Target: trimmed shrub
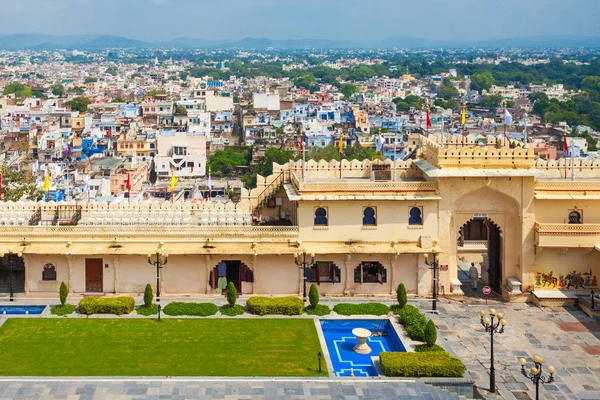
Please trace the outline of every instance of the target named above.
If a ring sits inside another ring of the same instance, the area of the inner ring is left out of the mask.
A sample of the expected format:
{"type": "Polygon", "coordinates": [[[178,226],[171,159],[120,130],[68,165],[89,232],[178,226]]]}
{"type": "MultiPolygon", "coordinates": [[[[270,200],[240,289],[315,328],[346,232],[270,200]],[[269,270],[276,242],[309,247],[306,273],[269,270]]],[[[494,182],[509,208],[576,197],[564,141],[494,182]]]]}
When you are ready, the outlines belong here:
{"type": "Polygon", "coordinates": [[[214,315],[218,312],[218,307],[212,303],[198,303],[176,302],[172,302],[167,305],[163,310],[166,315],[175,316],[209,316],[214,315]]]}
{"type": "Polygon", "coordinates": [[[229,282],[227,288],[227,300],[230,307],[234,307],[236,303],[237,297],[237,290],[233,282],[229,282]]]}
{"type": "Polygon", "coordinates": [[[249,312],[258,315],[270,315],[274,314],[279,315],[301,315],[304,308],[304,304],[302,300],[297,297],[291,296],[275,298],[271,298],[262,296],[256,296],[248,299],[246,304],[249,312]]]}
{"type": "Polygon", "coordinates": [[[332,312],[331,311],[330,307],[323,305],[318,304],[316,307],[311,307],[313,306],[306,307],[305,312],[309,315],[323,316],[328,315],[332,312]]]}
{"type": "Polygon", "coordinates": [[[61,316],[72,314],[76,309],[77,308],[73,305],[69,304],[65,304],[63,305],[59,305],[51,307],[51,314],[61,316]]]}
{"type": "Polygon", "coordinates": [[[153,294],[152,286],[149,284],[147,284],[145,288],[144,295],[144,306],[148,308],[150,308],[152,306],[153,294]]]}
{"type": "Polygon", "coordinates": [[[311,284],[309,292],[309,299],[310,305],[312,309],[315,309],[319,302],[319,294],[318,289],[316,284],[311,284]]]}
{"type": "Polygon", "coordinates": [[[65,306],[68,295],[68,286],[63,282],[61,282],[59,293],[61,306],[65,306]]]}
{"type": "Polygon", "coordinates": [[[136,311],[138,315],[149,316],[158,314],[158,304],[150,304],[150,306],[143,305],[136,308],[136,311]]]}
{"type": "Polygon", "coordinates": [[[390,310],[386,305],[379,303],[366,303],[358,304],[344,303],[340,303],[335,305],[333,309],[337,314],[349,316],[352,315],[384,315],[388,314],[390,310]]]}
{"type": "Polygon", "coordinates": [[[440,352],[445,352],[444,348],[436,344],[430,346],[426,344],[422,344],[420,345],[416,345],[414,351],[417,352],[437,352],[442,351],[440,352]]]}
{"type": "Polygon", "coordinates": [[[435,343],[437,339],[437,333],[435,325],[433,321],[429,320],[426,324],[424,330],[424,341],[426,342],[428,346],[432,346],[436,344],[435,343]]]}
{"type": "Polygon", "coordinates": [[[235,316],[244,314],[245,311],[243,307],[237,304],[232,306],[228,304],[221,307],[220,311],[222,315],[231,316],[235,316]]]}
{"type": "Polygon", "coordinates": [[[408,335],[411,339],[415,340],[424,341],[424,334],[425,326],[427,323],[427,319],[415,306],[407,305],[403,308],[402,308],[398,314],[398,319],[400,323],[404,326],[408,335]]]}
{"type": "Polygon", "coordinates": [[[449,353],[445,352],[382,352],[380,355],[380,363],[384,374],[389,377],[463,377],[465,370],[464,364],[459,359],[452,357],[449,353]]]}
{"type": "Polygon", "coordinates": [[[114,314],[119,315],[131,313],[135,307],[135,301],[133,297],[125,296],[121,296],[123,297],[109,298],[88,297],[83,299],[79,302],[79,312],[86,315],[97,314],[114,314]]]}
{"type": "Polygon", "coordinates": [[[404,308],[407,303],[408,299],[407,298],[407,294],[406,289],[403,283],[400,283],[396,291],[398,304],[400,309],[404,308]]]}

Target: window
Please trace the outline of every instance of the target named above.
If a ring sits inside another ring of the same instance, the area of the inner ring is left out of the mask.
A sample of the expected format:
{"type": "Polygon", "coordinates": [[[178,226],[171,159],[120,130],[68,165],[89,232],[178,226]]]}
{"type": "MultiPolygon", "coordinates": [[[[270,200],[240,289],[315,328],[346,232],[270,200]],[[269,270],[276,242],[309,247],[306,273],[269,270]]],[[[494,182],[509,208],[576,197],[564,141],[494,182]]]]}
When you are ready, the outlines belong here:
{"type": "Polygon", "coordinates": [[[365,207],[363,210],[363,225],[370,226],[376,226],[376,211],[374,207],[365,207]]]}
{"type": "Polygon", "coordinates": [[[582,224],[582,216],[580,211],[576,210],[572,210],[569,214],[568,216],[569,224],[582,224]]]}
{"type": "Polygon", "coordinates": [[[409,213],[409,225],[422,225],[422,208],[420,207],[411,207],[409,213]]]}
{"type": "Polygon", "coordinates": [[[47,263],[49,264],[44,265],[42,275],[42,280],[45,281],[56,281],[57,276],[55,267],[53,264],[47,263]]]}
{"type": "Polygon", "coordinates": [[[378,262],[361,262],[356,268],[354,273],[355,283],[378,283],[382,284],[387,282],[387,277],[386,270],[382,264],[378,262]]]}
{"type": "Polygon", "coordinates": [[[340,268],[336,266],[333,262],[329,261],[318,261],[310,268],[305,269],[305,273],[307,282],[313,282],[318,284],[323,283],[341,283],[341,273],[340,268]]]}
{"type": "Polygon", "coordinates": [[[315,209],[314,225],[317,226],[328,226],[328,224],[327,209],[323,207],[319,207],[315,209]]]}

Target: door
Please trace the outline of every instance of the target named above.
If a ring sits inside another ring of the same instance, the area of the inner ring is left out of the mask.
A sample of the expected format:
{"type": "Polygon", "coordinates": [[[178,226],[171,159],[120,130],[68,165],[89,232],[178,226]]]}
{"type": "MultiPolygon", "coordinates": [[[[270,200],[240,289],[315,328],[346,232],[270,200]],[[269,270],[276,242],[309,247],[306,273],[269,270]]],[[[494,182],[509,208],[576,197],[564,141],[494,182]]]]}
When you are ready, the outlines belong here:
{"type": "Polygon", "coordinates": [[[103,292],[103,259],[86,259],[85,263],[86,271],[86,292],[103,292]]]}
{"type": "Polygon", "coordinates": [[[226,261],[227,267],[227,275],[226,273],[227,282],[233,282],[237,290],[240,295],[242,294],[241,286],[240,273],[240,267],[241,261],[226,261]]]}
{"type": "Polygon", "coordinates": [[[501,249],[501,235],[500,230],[492,221],[488,221],[488,252],[489,274],[488,281],[489,279],[489,286],[497,293],[501,293],[502,271],[502,267],[501,262],[502,258],[501,249]]]}

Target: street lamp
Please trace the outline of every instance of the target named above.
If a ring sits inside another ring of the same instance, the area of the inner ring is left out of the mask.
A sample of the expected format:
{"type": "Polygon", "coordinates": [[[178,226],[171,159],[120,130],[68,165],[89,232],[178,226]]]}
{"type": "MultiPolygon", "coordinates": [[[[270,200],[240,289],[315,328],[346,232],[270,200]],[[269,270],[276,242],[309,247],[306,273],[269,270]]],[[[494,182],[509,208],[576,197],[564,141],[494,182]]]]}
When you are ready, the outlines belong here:
{"type": "Polygon", "coordinates": [[[167,264],[168,260],[168,254],[163,254],[161,249],[157,247],[155,255],[155,261],[152,260],[152,255],[148,253],[148,263],[156,266],[157,279],[156,290],[156,299],[158,306],[158,319],[160,320],[161,305],[160,304],[160,270],[163,266],[167,264]]]}
{"type": "MultiPolygon", "coordinates": [[[[10,292],[9,299],[10,302],[14,301],[14,286],[13,271],[16,266],[16,261],[10,257],[11,253],[9,251],[8,257],[9,255],[7,262],[9,266],[10,270],[10,275],[9,288],[10,292]]],[[[0,258],[4,258],[5,257],[5,253],[1,252],[3,253],[0,253],[0,258]]],[[[17,254],[18,258],[22,258],[22,253],[20,252],[18,253],[17,254]]]]}
{"type": "Polygon", "coordinates": [[[305,302],[307,301],[306,282],[307,282],[306,269],[311,268],[315,264],[314,259],[315,254],[313,253],[310,254],[311,259],[307,262],[307,255],[306,250],[302,250],[302,252],[297,253],[294,260],[296,264],[303,270],[303,301],[305,302]]]}
{"type": "Polygon", "coordinates": [[[548,366],[549,377],[542,376],[542,370],[543,358],[537,355],[533,357],[535,366],[530,369],[530,373],[526,372],[525,366],[527,362],[525,358],[520,358],[519,362],[521,365],[521,371],[523,375],[531,380],[535,384],[536,392],[536,400],[539,400],[539,387],[540,383],[544,384],[553,382],[555,369],[553,366],[548,366]]]}
{"type": "Polygon", "coordinates": [[[437,310],[437,303],[438,289],[437,291],[438,283],[438,279],[437,272],[439,268],[439,264],[437,260],[437,254],[433,252],[433,262],[430,263],[428,254],[425,254],[424,257],[425,263],[433,269],[433,291],[432,310],[435,311],[437,310]]]}
{"type": "Polygon", "coordinates": [[[490,392],[495,394],[495,380],[494,357],[494,333],[500,334],[504,332],[504,328],[508,322],[501,313],[496,313],[495,309],[490,309],[489,312],[490,317],[486,317],[486,311],[480,311],[479,313],[481,320],[481,324],[485,327],[485,331],[490,333],[491,344],[490,375],[490,392]],[[496,322],[494,322],[494,318],[498,318],[496,322]]]}

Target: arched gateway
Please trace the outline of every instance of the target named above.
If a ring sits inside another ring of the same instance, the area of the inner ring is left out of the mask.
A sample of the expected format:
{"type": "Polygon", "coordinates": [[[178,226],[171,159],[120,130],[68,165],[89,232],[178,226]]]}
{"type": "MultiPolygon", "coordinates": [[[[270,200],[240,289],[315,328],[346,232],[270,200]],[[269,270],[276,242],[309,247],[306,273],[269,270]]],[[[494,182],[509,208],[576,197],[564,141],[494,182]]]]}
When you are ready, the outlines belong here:
{"type": "Polygon", "coordinates": [[[470,262],[477,263],[476,254],[480,251],[482,261],[479,263],[481,270],[481,277],[484,283],[490,286],[494,292],[501,293],[502,275],[502,231],[494,221],[486,217],[475,217],[466,222],[460,229],[458,233],[458,248],[462,250],[464,254],[471,255],[467,259],[466,266],[467,268],[470,262]]]}

